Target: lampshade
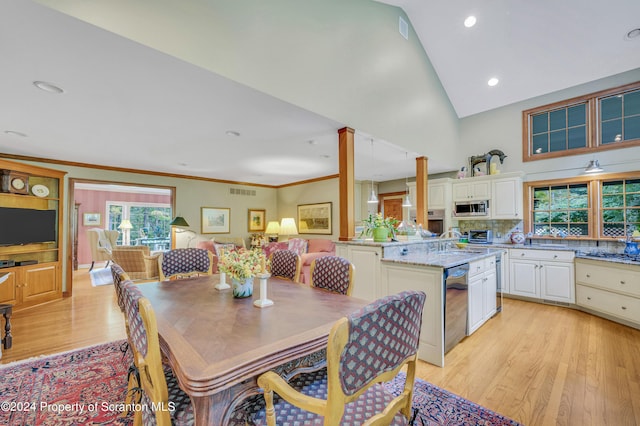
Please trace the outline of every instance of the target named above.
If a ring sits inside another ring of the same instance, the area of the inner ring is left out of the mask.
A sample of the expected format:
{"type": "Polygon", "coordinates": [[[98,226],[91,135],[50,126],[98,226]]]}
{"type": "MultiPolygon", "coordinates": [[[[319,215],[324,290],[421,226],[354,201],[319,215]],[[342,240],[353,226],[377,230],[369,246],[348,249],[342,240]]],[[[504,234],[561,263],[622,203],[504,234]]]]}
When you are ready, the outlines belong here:
{"type": "Polygon", "coordinates": [[[279,235],[285,236],[292,235],[297,235],[298,233],[294,218],[283,218],[281,221],[279,235]]]}
{"type": "Polygon", "coordinates": [[[404,198],[404,200],[402,206],[405,207],[412,207],[412,204],[410,200],[409,194],[405,194],[407,195],[404,198]]]}
{"type": "Polygon", "coordinates": [[[187,227],[189,227],[189,225],[185,219],[182,217],[178,216],[174,218],[170,224],[170,226],[187,227]]]}
{"type": "Polygon", "coordinates": [[[591,160],[588,165],[583,172],[588,173],[595,173],[604,171],[604,169],[600,167],[599,161],[597,160],[591,160]]]}
{"type": "Polygon", "coordinates": [[[279,233],[280,231],[280,224],[276,221],[269,221],[267,225],[265,232],[265,234],[270,234],[274,235],[279,233]]]}
{"type": "Polygon", "coordinates": [[[373,188],[373,182],[371,192],[369,198],[367,202],[369,204],[376,204],[379,202],[376,194],[373,188]]]}
{"type": "Polygon", "coordinates": [[[126,219],[123,219],[118,227],[118,229],[125,230],[134,228],[133,227],[131,223],[130,220],[126,219]]]}

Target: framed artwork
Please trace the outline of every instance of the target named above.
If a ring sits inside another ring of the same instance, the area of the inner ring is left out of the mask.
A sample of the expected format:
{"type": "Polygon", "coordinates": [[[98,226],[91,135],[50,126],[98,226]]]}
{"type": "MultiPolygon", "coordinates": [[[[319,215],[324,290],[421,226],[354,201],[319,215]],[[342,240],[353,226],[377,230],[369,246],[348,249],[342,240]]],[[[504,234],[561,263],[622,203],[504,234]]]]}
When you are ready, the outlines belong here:
{"type": "Polygon", "coordinates": [[[310,204],[298,205],[298,230],[300,234],[332,234],[332,202],[325,202],[327,203],[310,204]]]}
{"type": "Polygon", "coordinates": [[[100,226],[101,224],[101,214],[99,213],[84,213],[83,216],[83,225],[86,226],[100,226]]]}
{"type": "Polygon", "coordinates": [[[248,232],[265,232],[265,218],[266,210],[262,209],[248,209],[248,232]]]}
{"type": "Polygon", "coordinates": [[[230,208],[201,207],[201,234],[224,233],[230,233],[230,208]]]}

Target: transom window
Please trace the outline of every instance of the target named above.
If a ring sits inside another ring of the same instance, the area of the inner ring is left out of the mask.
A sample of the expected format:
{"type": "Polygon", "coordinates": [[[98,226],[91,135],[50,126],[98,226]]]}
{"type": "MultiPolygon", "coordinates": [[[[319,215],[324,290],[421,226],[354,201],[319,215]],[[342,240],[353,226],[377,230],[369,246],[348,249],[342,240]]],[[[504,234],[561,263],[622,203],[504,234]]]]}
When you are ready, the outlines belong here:
{"type": "Polygon", "coordinates": [[[640,145],[640,82],[631,84],[523,111],[523,160],[528,161],[585,153],[591,151],[640,145]]]}

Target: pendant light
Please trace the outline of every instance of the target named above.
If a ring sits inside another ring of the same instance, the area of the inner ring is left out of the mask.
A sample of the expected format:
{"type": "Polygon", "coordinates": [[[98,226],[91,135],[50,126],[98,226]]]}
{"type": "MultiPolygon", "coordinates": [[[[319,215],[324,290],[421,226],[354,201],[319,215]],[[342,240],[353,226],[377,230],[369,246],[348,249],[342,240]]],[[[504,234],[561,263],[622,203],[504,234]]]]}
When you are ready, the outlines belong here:
{"type": "MultiPolygon", "coordinates": [[[[412,204],[410,200],[408,182],[408,177],[406,173],[405,177],[406,193],[402,206],[403,207],[412,207],[412,204]]],[[[406,160],[408,160],[408,154],[409,153],[405,152],[406,160]]]]}
{"type": "MultiPolygon", "coordinates": [[[[378,204],[378,198],[374,190],[373,181],[373,177],[371,180],[371,192],[369,198],[367,202],[369,204],[378,204]]],[[[374,139],[371,139],[371,148],[372,160],[372,164],[374,164],[373,140],[374,139]]]]}

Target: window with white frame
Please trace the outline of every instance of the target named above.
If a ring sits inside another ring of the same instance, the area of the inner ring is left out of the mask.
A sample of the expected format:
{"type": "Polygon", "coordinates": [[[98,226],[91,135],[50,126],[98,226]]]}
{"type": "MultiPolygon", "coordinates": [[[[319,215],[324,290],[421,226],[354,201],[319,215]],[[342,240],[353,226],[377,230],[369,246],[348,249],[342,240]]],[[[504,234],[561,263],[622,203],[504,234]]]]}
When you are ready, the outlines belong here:
{"type": "Polygon", "coordinates": [[[120,231],[118,244],[131,245],[145,245],[149,246],[151,250],[165,250],[170,248],[170,223],[172,219],[172,210],[169,204],[131,202],[114,202],[110,201],[106,203],[106,213],[108,229],[120,231]],[[132,228],[122,227],[127,220],[128,220],[132,228]]]}

